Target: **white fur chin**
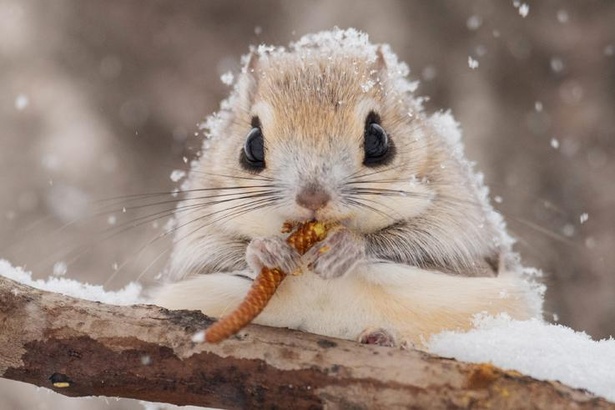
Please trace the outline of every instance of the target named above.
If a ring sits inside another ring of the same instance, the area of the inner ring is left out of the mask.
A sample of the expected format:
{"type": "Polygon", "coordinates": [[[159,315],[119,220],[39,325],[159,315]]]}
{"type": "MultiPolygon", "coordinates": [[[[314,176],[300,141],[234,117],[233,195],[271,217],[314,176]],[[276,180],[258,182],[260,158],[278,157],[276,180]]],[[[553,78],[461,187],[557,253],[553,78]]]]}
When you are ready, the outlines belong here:
{"type": "MultiPolygon", "coordinates": [[[[311,273],[286,278],[266,308],[256,319],[255,323],[279,327],[288,327],[329,336],[355,340],[367,329],[386,329],[401,343],[405,342],[419,346],[432,335],[443,330],[463,330],[471,328],[474,316],[481,313],[494,314],[505,313],[516,319],[524,319],[541,316],[540,297],[531,285],[514,274],[506,274],[493,278],[451,276],[393,263],[375,263],[337,279],[324,280],[311,273]]],[[[200,276],[162,287],[154,298],[155,303],[171,309],[198,309],[211,316],[219,317],[228,313],[239,304],[252,284],[244,279],[221,273],[200,276]]]]}

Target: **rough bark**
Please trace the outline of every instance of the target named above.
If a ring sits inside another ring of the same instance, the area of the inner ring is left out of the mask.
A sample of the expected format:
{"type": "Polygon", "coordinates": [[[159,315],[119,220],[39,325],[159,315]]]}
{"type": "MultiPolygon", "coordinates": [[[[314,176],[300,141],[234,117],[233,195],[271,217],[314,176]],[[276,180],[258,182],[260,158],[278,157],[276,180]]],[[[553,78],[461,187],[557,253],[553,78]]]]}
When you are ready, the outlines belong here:
{"type": "Polygon", "coordinates": [[[555,382],[538,381],[514,372],[504,371],[489,365],[467,364],[417,351],[371,346],[288,330],[251,325],[235,337],[218,345],[192,342],[192,336],[212,323],[211,319],[195,311],[170,311],[154,306],[116,306],[82,300],[34,289],[0,277],[0,376],[45,387],[68,396],[115,396],[184,405],[189,404],[233,409],[250,408],[327,408],[331,409],[416,408],[615,408],[614,404],[555,382]]]}

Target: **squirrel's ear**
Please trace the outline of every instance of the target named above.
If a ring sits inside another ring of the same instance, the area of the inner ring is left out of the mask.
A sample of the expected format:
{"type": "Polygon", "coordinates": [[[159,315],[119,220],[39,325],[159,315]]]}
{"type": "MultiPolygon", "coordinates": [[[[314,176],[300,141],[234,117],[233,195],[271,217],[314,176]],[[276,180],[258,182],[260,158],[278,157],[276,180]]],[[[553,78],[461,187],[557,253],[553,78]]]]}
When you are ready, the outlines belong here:
{"type": "Polygon", "coordinates": [[[250,74],[254,77],[256,77],[252,74],[254,74],[258,66],[259,60],[259,55],[257,51],[253,48],[250,51],[249,55],[247,57],[247,62],[245,66],[245,73],[250,74]]]}
{"type": "Polygon", "coordinates": [[[385,58],[382,50],[382,46],[379,45],[377,48],[376,53],[375,69],[381,74],[383,74],[387,71],[387,66],[385,58]]]}
{"type": "Polygon", "coordinates": [[[258,87],[259,76],[257,75],[257,71],[259,64],[260,56],[258,52],[255,48],[251,48],[250,53],[242,58],[243,68],[239,86],[240,93],[245,99],[243,102],[249,107],[254,102],[254,98],[258,87]]]}
{"type": "Polygon", "coordinates": [[[387,65],[382,48],[382,46],[378,46],[376,52],[376,60],[372,64],[371,76],[373,80],[380,84],[381,84],[386,80],[387,76],[387,65]]]}

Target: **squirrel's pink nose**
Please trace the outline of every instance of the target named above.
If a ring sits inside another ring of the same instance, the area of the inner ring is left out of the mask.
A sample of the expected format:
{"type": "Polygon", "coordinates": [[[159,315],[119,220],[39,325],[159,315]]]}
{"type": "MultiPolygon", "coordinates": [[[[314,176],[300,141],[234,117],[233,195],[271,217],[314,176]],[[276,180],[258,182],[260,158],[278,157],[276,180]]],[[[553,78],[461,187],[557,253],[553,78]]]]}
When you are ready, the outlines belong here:
{"type": "Polygon", "coordinates": [[[307,209],[314,211],[318,210],[326,206],[331,198],[329,194],[319,186],[309,186],[304,188],[297,194],[296,199],[297,204],[307,209]]]}

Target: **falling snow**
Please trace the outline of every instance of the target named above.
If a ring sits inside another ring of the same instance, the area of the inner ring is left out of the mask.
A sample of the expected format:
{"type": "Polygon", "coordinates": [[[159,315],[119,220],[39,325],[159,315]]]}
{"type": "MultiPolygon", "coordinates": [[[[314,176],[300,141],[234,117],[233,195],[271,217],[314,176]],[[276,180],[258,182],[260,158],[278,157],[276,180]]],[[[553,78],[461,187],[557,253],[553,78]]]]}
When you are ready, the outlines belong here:
{"type": "Polygon", "coordinates": [[[197,331],[191,338],[192,342],[197,343],[201,343],[205,341],[205,332],[203,331],[197,331]]]}
{"type": "Polygon", "coordinates": [[[567,11],[562,9],[557,11],[557,21],[563,24],[568,22],[569,20],[569,15],[567,11]]]}
{"type": "Polygon", "coordinates": [[[475,69],[479,67],[479,62],[471,57],[470,55],[468,58],[468,65],[471,69],[475,69]]]}
{"type": "Polygon", "coordinates": [[[67,270],[67,264],[64,262],[56,262],[53,266],[52,274],[55,276],[63,276],[66,274],[67,270]]]}
{"type": "Polygon", "coordinates": [[[430,81],[434,79],[437,75],[437,71],[435,67],[431,65],[427,65],[429,66],[424,67],[421,74],[424,81],[430,81]]]}
{"type": "Polygon", "coordinates": [[[571,237],[574,236],[575,232],[575,228],[574,225],[570,224],[565,224],[562,228],[562,234],[567,237],[571,237]]]}
{"type": "Polygon", "coordinates": [[[186,171],[182,170],[173,170],[170,175],[170,179],[174,182],[178,182],[179,181],[186,176],[186,171]]]}
{"type": "Polygon", "coordinates": [[[579,218],[581,224],[585,223],[589,218],[589,217],[588,213],[582,213],[579,218]]]}
{"type": "Polygon", "coordinates": [[[471,15],[466,22],[466,26],[471,30],[477,30],[482,24],[482,19],[481,17],[476,15],[471,15]]]}
{"type": "Polygon", "coordinates": [[[230,86],[233,84],[234,78],[234,74],[230,71],[225,73],[221,76],[221,80],[223,84],[230,86]]]}
{"type": "Polygon", "coordinates": [[[558,149],[560,145],[559,141],[555,138],[552,138],[550,142],[551,147],[555,149],[558,149]]]}
{"type": "Polygon", "coordinates": [[[27,95],[23,94],[19,94],[15,100],[15,108],[20,111],[24,110],[29,104],[29,99],[27,95]]]}
{"type": "Polygon", "coordinates": [[[557,57],[555,57],[550,60],[550,66],[553,72],[557,73],[561,73],[562,72],[564,68],[564,64],[562,60],[557,57]]]}

